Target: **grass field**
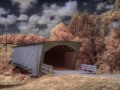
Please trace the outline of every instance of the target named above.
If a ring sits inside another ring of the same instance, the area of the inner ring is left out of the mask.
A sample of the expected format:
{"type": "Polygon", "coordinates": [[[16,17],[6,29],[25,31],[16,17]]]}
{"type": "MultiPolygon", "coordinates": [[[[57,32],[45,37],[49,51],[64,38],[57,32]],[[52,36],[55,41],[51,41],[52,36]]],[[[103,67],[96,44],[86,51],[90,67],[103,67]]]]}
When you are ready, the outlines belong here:
{"type": "Polygon", "coordinates": [[[0,89],[2,90],[120,90],[120,78],[114,78],[99,76],[95,77],[97,76],[87,76],[83,75],[73,74],[74,75],[70,75],[54,76],[44,76],[40,78],[35,79],[31,79],[27,84],[19,86],[12,87],[6,88],[1,89],[3,88],[0,89]]]}

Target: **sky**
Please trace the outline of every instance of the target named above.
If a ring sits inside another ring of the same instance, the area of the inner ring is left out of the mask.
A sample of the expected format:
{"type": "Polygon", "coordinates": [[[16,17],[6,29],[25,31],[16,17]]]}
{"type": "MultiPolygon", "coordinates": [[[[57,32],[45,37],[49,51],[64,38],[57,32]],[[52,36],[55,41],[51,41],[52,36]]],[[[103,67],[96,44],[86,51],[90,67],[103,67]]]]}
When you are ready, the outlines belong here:
{"type": "Polygon", "coordinates": [[[0,0],[0,34],[4,34],[7,29],[8,33],[17,34],[15,33],[29,34],[33,33],[33,34],[49,37],[50,33],[50,30],[58,24],[62,22],[66,24],[67,24],[72,16],[77,12],[82,12],[86,10],[91,14],[95,12],[98,14],[104,13],[106,11],[112,8],[115,1],[116,0],[0,0]],[[9,28],[5,29],[5,27],[7,27],[9,28]]]}

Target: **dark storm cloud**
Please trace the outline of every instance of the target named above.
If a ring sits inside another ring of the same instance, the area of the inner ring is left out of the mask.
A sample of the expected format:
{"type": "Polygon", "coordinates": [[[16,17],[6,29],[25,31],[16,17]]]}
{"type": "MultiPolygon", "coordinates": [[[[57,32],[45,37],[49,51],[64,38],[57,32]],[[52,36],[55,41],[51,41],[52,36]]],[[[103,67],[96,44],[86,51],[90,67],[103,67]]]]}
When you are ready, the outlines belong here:
{"type": "MultiPolygon", "coordinates": [[[[8,32],[13,33],[17,33],[15,32],[22,33],[32,33],[47,36],[50,32],[51,28],[55,26],[57,24],[61,22],[67,23],[70,19],[70,18],[74,13],[78,11],[83,12],[81,11],[87,10],[91,15],[93,12],[97,12],[99,14],[108,10],[113,7],[113,5],[108,3],[106,0],[70,0],[0,0],[0,23],[1,25],[7,22],[11,21],[11,24],[9,24],[9,28],[8,32]],[[12,22],[13,20],[13,24],[12,22]]],[[[4,26],[0,26],[0,29],[2,29],[0,32],[0,33],[2,32],[3,33],[4,26]]]]}
{"type": "Polygon", "coordinates": [[[20,23],[18,28],[19,28],[21,33],[32,33],[40,35],[48,36],[50,32],[51,29],[57,24],[61,22],[62,22],[62,18],[67,17],[67,16],[70,17],[75,13],[77,12],[77,1],[70,1],[66,2],[63,6],[59,6],[56,4],[55,3],[50,5],[46,4],[43,4],[42,6],[43,10],[42,8],[42,13],[41,15],[35,14],[31,15],[29,18],[28,22],[25,23],[25,22],[20,23]],[[47,29],[46,27],[45,29],[36,27],[38,25],[47,25],[47,29]]]}

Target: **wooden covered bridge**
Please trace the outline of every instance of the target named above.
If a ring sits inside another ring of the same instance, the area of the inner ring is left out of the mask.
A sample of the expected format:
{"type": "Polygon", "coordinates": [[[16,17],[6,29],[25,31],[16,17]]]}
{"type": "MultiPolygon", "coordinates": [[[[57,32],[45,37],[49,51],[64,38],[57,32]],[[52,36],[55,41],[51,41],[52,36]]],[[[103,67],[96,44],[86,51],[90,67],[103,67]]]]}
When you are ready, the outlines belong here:
{"type": "Polygon", "coordinates": [[[71,69],[74,70],[75,68],[76,63],[77,55],[79,51],[81,43],[80,42],[66,41],[68,42],[60,41],[50,41],[48,42],[47,42],[36,44],[27,45],[17,46],[13,48],[12,59],[12,63],[19,67],[20,67],[28,71],[29,71],[32,76],[38,76],[42,74],[42,71],[45,72],[43,69],[48,68],[50,70],[52,70],[52,68],[55,70],[67,70],[71,69]]]}

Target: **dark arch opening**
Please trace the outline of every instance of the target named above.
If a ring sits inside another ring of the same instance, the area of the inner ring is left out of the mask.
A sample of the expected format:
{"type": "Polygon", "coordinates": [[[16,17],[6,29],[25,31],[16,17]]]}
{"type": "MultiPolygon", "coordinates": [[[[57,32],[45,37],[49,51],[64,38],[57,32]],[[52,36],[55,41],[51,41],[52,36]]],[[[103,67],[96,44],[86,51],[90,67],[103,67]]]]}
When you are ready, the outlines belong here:
{"type": "Polygon", "coordinates": [[[43,63],[50,65],[52,65],[54,69],[58,69],[56,70],[61,69],[59,70],[64,69],[73,69],[74,56],[75,52],[74,49],[71,48],[71,47],[64,45],[60,45],[56,46],[52,48],[46,52],[45,51],[44,59],[43,63]]]}

